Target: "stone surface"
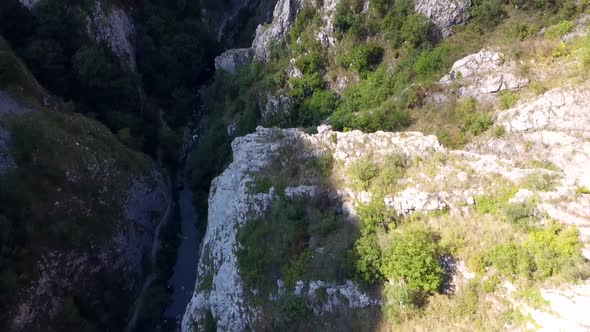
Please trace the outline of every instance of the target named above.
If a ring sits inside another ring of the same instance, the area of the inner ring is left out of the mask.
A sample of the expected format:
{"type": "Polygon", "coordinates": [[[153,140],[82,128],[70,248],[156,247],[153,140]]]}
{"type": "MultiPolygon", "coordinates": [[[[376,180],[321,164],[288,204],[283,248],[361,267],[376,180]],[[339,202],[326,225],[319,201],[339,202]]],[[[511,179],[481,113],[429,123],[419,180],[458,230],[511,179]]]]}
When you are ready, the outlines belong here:
{"type": "Polygon", "coordinates": [[[269,47],[272,42],[280,41],[288,32],[298,13],[303,6],[304,0],[279,0],[277,3],[273,12],[273,19],[271,23],[266,25],[259,25],[257,28],[255,37],[252,46],[256,58],[262,61],[267,61],[269,54],[269,47]]]}
{"type": "Polygon", "coordinates": [[[254,54],[252,49],[246,48],[240,49],[231,49],[223,53],[215,58],[215,70],[222,70],[230,73],[234,73],[239,66],[251,63],[254,54]]]}
{"type": "Polygon", "coordinates": [[[113,52],[127,63],[132,70],[136,70],[136,66],[135,33],[135,27],[131,19],[124,10],[116,5],[104,5],[100,0],[96,0],[91,13],[86,19],[86,30],[88,35],[97,42],[104,42],[110,47],[113,52]]]}
{"type": "Polygon", "coordinates": [[[293,107],[293,102],[292,98],[288,95],[281,95],[277,96],[269,95],[265,106],[262,110],[262,116],[263,122],[268,121],[274,117],[280,116],[282,114],[289,114],[293,107]]]}
{"type": "Polygon", "coordinates": [[[29,9],[33,9],[40,0],[20,0],[20,2],[21,4],[29,9]]]}
{"type": "Polygon", "coordinates": [[[424,15],[429,18],[442,36],[443,37],[447,37],[453,34],[452,26],[465,24],[470,18],[468,10],[471,5],[471,0],[418,0],[414,2],[415,7],[415,11],[424,15]]]}
{"type": "Polygon", "coordinates": [[[506,59],[504,55],[495,51],[483,50],[477,53],[469,55],[455,62],[449,74],[442,78],[440,82],[444,85],[448,85],[452,83],[456,83],[460,85],[458,92],[460,96],[467,97],[473,97],[479,99],[485,99],[496,93],[505,90],[514,90],[522,88],[528,84],[528,79],[520,77],[516,74],[516,64],[506,59]]]}
{"type": "MultiPolygon", "coordinates": [[[[5,128],[0,125],[0,175],[5,173],[16,166],[13,158],[10,152],[10,145],[11,133],[5,128]]],[[[15,100],[7,93],[0,90],[0,119],[7,114],[22,114],[34,111],[34,110],[23,105],[15,100]]]]}

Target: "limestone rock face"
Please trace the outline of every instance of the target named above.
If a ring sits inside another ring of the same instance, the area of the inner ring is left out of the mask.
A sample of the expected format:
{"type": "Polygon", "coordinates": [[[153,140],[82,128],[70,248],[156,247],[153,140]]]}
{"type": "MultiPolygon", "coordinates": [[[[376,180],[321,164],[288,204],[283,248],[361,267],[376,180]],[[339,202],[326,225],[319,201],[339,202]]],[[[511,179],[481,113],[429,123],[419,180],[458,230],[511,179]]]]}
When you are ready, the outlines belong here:
{"type": "Polygon", "coordinates": [[[262,110],[262,118],[264,122],[274,117],[279,116],[282,114],[288,114],[291,110],[293,106],[293,101],[291,97],[287,95],[281,95],[277,96],[269,95],[267,99],[267,102],[265,106],[262,110]]]}
{"type": "Polygon", "coordinates": [[[471,5],[471,0],[446,0],[442,1],[436,0],[417,0],[415,3],[415,10],[429,18],[443,37],[447,37],[453,34],[452,26],[465,24],[470,18],[468,10],[471,5]]]}
{"type": "Polygon", "coordinates": [[[318,39],[324,47],[332,47],[336,45],[336,40],[334,37],[334,20],[336,12],[336,8],[341,0],[326,0],[322,2],[321,12],[322,26],[321,26],[317,36],[318,39]]]}
{"type": "Polygon", "coordinates": [[[254,50],[256,58],[262,61],[267,61],[269,54],[269,47],[272,42],[279,41],[287,34],[298,13],[303,6],[304,2],[303,0],[279,0],[276,5],[273,14],[273,19],[271,23],[267,25],[259,25],[256,31],[256,34],[252,46],[254,50]]]}
{"type": "Polygon", "coordinates": [[[252,61],[253,55],[253,50],[249,48],[244,48],[240,49],[231,49],[223,53],[215,58],[215,70],[222,70],[230,73],[234,73],[237,68],[241,65],[248,64],[252,61]]]}
{"type": "Polygon", "coordinates": [[[453,82],[458,82],[460,86],[458,93],[464,97],[473,97],[479,99],[485,99],[496,93],[505,90],[514,90],[522,88],[528,84],[528,79],[518,76],[515,63],[511,61],[506,60],[503,54],[493,51],[483,50],[477,53],[469,55],[455,62],[449,74],[441,79],[441,83],[446,84],[453,82]]]}
{"type": "Polygon", "coordinates": [[[40,0],[20,0],[21,4],[29,9],[33,9],[39,1],[40,0]]]}
{"type": "MultiPolygon", "coordinates": [[[[5,173],[16,166],[13,158],[10,153],[9,146],[11,137],[11,133],[0,125],[0,175],[5,173]]],[[[0,119],[7,114],[22,114],[35,111],[14,100],[8,93],[0,90],[0,119]]]]}
{"type": "Polygon", "coordinates": [[[96,0],[91,13],[86,19],[86,30],[88,35],[97,42],[105,42],[115,54],[124,60],[132,70],[136,70],[136,53],[134,45],[135,31],[135,27],[131,19],[123,9],[113,5],[106,8],[100,0],[96,0]]]}

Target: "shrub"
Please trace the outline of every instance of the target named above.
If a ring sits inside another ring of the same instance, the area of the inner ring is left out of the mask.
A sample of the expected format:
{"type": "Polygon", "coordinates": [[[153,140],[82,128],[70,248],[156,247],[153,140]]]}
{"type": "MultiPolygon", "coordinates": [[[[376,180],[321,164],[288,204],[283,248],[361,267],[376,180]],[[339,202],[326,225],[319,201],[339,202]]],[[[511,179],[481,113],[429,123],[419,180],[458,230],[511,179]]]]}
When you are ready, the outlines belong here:
{"type": "Polygon", "coordinates": [[[564,35],[572,31],[574,24],[570,21],[562,21],[559,23],[551,26],[547,28],[547,30],[545,33],[545,38],[552,40],[558,40],[564,35]]]}
{"type": "Polygon", "coordinates": [[[393,220],[393,216],[391,212],[386,208],[384,201],[381,197],[372,197],[371,201],[365,204],[361,203],[357,208],[357,213],[361,222],[363,226],[362,233],[374,233],[379,226],[386,226],[390,224],[393,220]]]}
{"type": "Polygon", "coordinates": [[[550,174],[543,172],[536,172],[530,174],[521,180],[521,184],[524,188],[532,190],[545,191],[550,191],[555,189],[556,181],[556,175],[550,174]]]}
{"type": "Polygon", "coordinates": [[[359,24],[361,19],[359,15],[354,13],[348,0],[344,0],[339,3],[336,8],[336,12],[334,18],[334,26],[337,31],[341,33],[345,33],[354,26],[359,24]]]}
{"type": "Polygon", "coordinates": [[[514,203],[506,205],[504,209],[504,213],[508,221],[517,225],[525,227],[531,227],[535,221],[535,205],[531,202],[527,202],[523,203],[514,203]]]}
{"type": "Polygon", "coordinates": [[[431,293],[439,291],[442,285],[444,276],[444,271],[439,262],[440,256],[440,251],[437,238],[434,233],[422,227],[411,227],[405,229],[394,236],[389,247],[384,253],[382,271],[384,276],[388,279],[406,283],[409,289],[413,291],[422,291],[426,293],[431,293]]]}
{"type": "Polygon", "coordinates": [[[581,186],[576,188],[576,194],[579,194],[590,195],[590,188],[583,186],[581,186]]]}
{"type": "Polygon", "coordinates": [[[276,303],[276,309],[275,324],[279,326],[276,327],[288,327],[307,316],[309,310],[305,304],[304,300],[302,298],[288,292],[279,298],[276,303]]]}
{"type": "Polygon", "coordinates": [[[312,74],[320,71],[324,69],[325,65],[324,59],[320,53],[316,51],[313,51],[299,58],[296,62],[296,67],[301,70],[303,74],[312,74]]]}
{"type": "Polygon", "coordinates": [[[383,310],[388,321],[393,322],[400,322],[412,317],[413,316],[418,313],[420,301],[420,294],[417,292],[411,289],[406,285],[401,283],[386,283],[384,291],[385,302],[383,310]]]}
{"type": "Polygon", "coordinates": [[[416,61],[413,67],[418,74],[424,78],[431,78],[441,76],[440,73],[447,70],[449,66],[450,50],[446,47],[435,47],[432,51],[422,52],[416,61]]]}
{"type": "Polygon", "coordinates": [[[551,222],[543,228],[532,231],[523,245],[530,253],[535,265],[534,277],[539,280],[543,280],[560,272],[564,266],[572,263],[572,261],[581,257],[580,252],[581,245],[577,229],[573,226],[564,226],[556,222],[551,222]]]}
{"type": "Polygon", "coordinates": [[[369,188],[371,180],[377,176],[378,176],[380,170],[379,166],[370,160],[366,158],[361,158],[351,164],[348,169],[349,174],[355,186],[361,190],[366,190],[369,188]]]}
{"type": "Polygon", "coordinates": [[[501,23],[505,15],[503,7],[502,1],[498,0],[475,0],[471,9],[471,13],[474,22],[477,26],[487,28],[491,28],[501,23]]]}
{"type": "Polygon", "coordinates": [[[524,22],[514,22],[509,26],[506,37],[510,40],[516,40],[521,41],[536,34],[539,30],[539,26],[535,24],[532,24],[524,22]]]}
{"type": "Polygon", "coordinates": [[[297,123],[303,126],[316,125],[329,117],[337,108],[340,102],[340,99],[338,95],[331,91],[323,90],[317,90],[308,98],[304,100],[299,109],[297,123]]]}
{"type": "Polygon", "coordinates": [[[364,44],[354,48],[350,53],[340,59],[340,64],[345,68],[351,68],[358,72],[362,76],[366,75],[366,72],[375,70],[382,61],[384,50],[381,46],[370,43],[368,44],[364,44]]]}
{"type": "Polygon", "coordinates": [[[493,123],[492,115],[485,112],[478,111],[478,106],[477,101],[473,98],[463,100],[459,101],[456,107],[455,111],[461,118],[461,127],[463,131],[472,135],[476,136],[486,131],[493,123]]]}
{"type": "Polygon", "coordinates": [[[325,82],[322,78],[320,72],[314,72],[316,73],[303,75],[302,77],[296,78],[292,78],[289,82],[291,86],[291,95],[296,98],[303,98],[311,96],[315,91],[323,90],[325,87],[325,82]]]}
{"type": "Polygon", "coordinates": [[[500,107],[503,111],[504,110],[511,108],[515,106],[519,98],[519,96],[515,93],[511,91],[506,91],[500,94],[500,107]]]}
{"type": "Polygon", "coordinates": [[[371,234],[365,234],[359,238],[355,244],[354,249],[355,266],[355,271],[359,278],[368,284],[373,284],[383,279],[383,276],[381,272],[382,258],[382,253],[375,236],[371,234]]]}
{"type": "Polygon", "coordinates": [[[406,18],[401,28],[400,33],[400,37],[405,43],[411,47],[417,47],[428,41],[428,36],[430,25],[428,18],[421,14],[409,14],[406,18]]]}
{"type": "Polygon", "coordinates": [[[516,243],[506,243],[508,244],[499,245],[493,248],[489,253],[487,257],[488,262],[496,268],[498,272],[505,276],[514,278],[518,276],[523,276],[529,279],[534,268],[529,253],[523,246],[516,243]]]}

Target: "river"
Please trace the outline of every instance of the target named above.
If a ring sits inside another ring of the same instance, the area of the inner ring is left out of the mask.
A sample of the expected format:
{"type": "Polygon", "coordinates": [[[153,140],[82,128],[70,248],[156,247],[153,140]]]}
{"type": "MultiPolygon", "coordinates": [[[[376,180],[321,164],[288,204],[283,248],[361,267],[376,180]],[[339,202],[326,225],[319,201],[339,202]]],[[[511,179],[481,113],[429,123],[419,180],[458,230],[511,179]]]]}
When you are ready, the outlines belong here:
{"type": "Polygon", "coordinates": [[[177,257],[172,278],[168,282],[173,291],[171,301],[164,314],[165,320],[169,321],[165,325],[170,327],[170,331],[174,331],[178,330],[185,310],[194,290],[196,278],[197,267],[201,237],[197,229],[197,224],[198,218],[196,210],[193,205],[193,195],[187,180],[187,174],[183,178],[183,189],[179,191],[178,202],[180,210],[181,226],[181,243],[177,252],[177,257]]]}

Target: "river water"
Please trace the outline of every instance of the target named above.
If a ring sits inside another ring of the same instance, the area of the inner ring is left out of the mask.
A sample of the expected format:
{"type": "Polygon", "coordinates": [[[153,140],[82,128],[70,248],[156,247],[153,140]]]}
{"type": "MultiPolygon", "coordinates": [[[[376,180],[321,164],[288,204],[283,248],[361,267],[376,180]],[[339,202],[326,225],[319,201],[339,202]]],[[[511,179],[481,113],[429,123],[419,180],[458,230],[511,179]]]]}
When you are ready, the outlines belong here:
{"type": "Polygon", "coordinates": [[[197,230],[197,222],[198,218],[197,213],[193,205],[193,195],[185,175],[183,188],[179,193],[178,203],[179,203],[181,222],[181,232],[182,240],[177,252],[177,258],[172,278],[169,281],[169,285],[173,290],[171,301],[164,314],[165,318],[170,322],[165,326],[171,326],[170,331],[178,331],[183,314],[194,290],[196,278],[197,267],[201,237],[197,230]],[[171,321],[177,321],[171,325],[171,321]]]}

